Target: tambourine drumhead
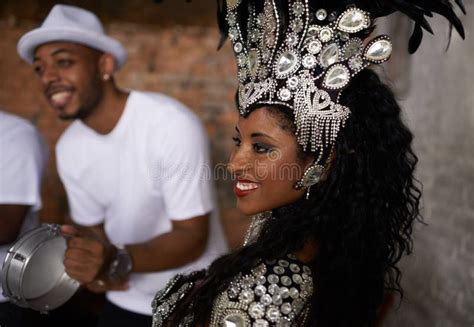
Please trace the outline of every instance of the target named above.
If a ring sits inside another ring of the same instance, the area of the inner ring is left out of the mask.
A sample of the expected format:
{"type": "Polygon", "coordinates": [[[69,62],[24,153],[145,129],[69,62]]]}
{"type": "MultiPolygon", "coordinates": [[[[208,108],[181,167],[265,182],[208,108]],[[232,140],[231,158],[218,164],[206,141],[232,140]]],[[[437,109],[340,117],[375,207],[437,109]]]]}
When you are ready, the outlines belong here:
{"type": "Polygon", "coordinates": [[[65,238],[59,233],[59,225],[46,225],[28,232],[15,242],[8,252],[2,268],[2,286],[4,295],[19,306],[31,308],[45,313],[60,306],[70,299],[80,285],[79,283],[68,276],[63,265],[64,255],[67,246],[65,238]]]}

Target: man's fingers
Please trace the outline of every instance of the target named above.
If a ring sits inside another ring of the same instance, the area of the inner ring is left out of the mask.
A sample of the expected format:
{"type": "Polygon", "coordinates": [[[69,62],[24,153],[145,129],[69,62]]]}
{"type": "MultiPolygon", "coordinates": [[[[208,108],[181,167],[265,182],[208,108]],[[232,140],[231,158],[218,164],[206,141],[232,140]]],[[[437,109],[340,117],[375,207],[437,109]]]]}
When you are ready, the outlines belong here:
{"type": "Polygon", "coordinates": [[[99,272],[88,269],[83,265],[79,264],[78,263],[73,261],[69,261],[66,266],[66,263],[65,266],[65,271],[67,275],[83,284],[89,283],[93,281],[97,276],[99,272]]]}
{"type": "Polygon", "coordinates": [[[64,237],[79,237],[94,240],[98,240],[99,238],[95,233],[88,228],[86,227],[81,226],[65,225],[61,225],[60,230],[64,237]]]}
{"type": "Polygon", "coordinates": [[[81,264],[84,265],[89,265],[93,264],[94,265],[101,266],[103,263],[103,256],[97,255],[95,255],[89,251],[81,249],[75,248],[71,248],[71,247],[66,250],[64,257],[65,260],[69,259],[70,260],[76,261],[81,264]]]}
{"type": "Polygon", "coordinates": [[[79,231],[78,230],[75,226],[69,225],[61,225],[60,228],[61,233],[65,236],[68,237],[78,236],[79,235],[79,231]]]}
{"type": "Polygon", "coordinates": [[[102,268],[103,264],[103,257],[101,256],[91,254],[89,251],[80,249],[74,248],[69,247],[65,252],[64,261],[65,270],[68,275],[82,283],[88,283],[94,280],[100,272],[102,268]]]}
{"type": "Polygon", "coordinates": [[[84,250],[89,252],[93,254],[96,254],[103,255],[104,251],[104,246],[100,241],[79,237],[72,237],[67,241],[68,245],[68,248],[75,248],[84,250]]]}
{"type": "Polygon", "coordinates": [[[93,278],[97,275],[100,270],[101,266],[95,262],[91,260],[77,260],[66,257],[64,260],[64,264],[66,271],[74,271],[79,273],[86,274],[93,278]]]}

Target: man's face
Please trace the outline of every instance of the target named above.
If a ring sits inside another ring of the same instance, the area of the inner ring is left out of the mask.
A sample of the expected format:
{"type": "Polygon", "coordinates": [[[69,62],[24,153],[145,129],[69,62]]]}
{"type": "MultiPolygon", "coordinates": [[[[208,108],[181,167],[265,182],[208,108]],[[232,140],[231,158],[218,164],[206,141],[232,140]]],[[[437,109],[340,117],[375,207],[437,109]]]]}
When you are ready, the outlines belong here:
{"type": "Polygon", "coordinates": [[[40,80],[42,91],[50,105],[61,119],[83,119],[90,115],[101,100],[103,88],[99,66],[101,53],[95,50],[85,46],[73,43],[63,42],[54,42],[39,46],[36,50],[33,66],[36,73],[40,80]]]}

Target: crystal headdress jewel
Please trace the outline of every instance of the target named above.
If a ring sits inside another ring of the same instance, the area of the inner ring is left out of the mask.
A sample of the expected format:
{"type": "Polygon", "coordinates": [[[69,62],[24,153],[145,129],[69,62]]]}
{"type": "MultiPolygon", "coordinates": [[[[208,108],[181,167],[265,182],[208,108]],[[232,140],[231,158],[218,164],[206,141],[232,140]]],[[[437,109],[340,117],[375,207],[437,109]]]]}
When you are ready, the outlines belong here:
{"type": "Polygon", "coordinates": [[[350,113],[349,108],[339,104],[340,93],[349,83],[353,76],[371,64],[384,62],[389,59],[392,49],[392,45],[387,35],[377,36],[368,43],[364,41],[372,30],[372,21],[368,12],[352,7],[337,15],[328,15],[324,8],[311,13],[307,0],[289,0],[286,30],[281,23],[281,17],[274,0],[256,1],[227,0],[227,9],[226,20],[228,27],[228,36],[232,42],[237,61],[239,82],[238,103],[240,114],[244,115],[256,105],[280,104],[294,111],[297,139],[304,149],[319,153],[318,163],[323,157],[323,153],[333,145],[339,131],[343,126],[350,113]],[[249,8],[239,8],[245,4],[249,8]]]}

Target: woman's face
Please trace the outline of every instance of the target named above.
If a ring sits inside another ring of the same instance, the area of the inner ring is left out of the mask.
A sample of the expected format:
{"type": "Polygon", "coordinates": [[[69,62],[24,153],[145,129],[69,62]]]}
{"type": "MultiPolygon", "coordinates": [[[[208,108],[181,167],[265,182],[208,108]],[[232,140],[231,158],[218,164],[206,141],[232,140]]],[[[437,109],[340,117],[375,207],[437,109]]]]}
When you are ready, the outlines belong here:
{"type": "Polygon", "coordinates": [[[311,158],[305,160],[298,158],[298,146],[295,135],[289,130],[282,129],[281,115],[271,113],[264,107],[253,111],[246,118],[240,117],[237,125],[234,139],[235,147],[231,155],[228,167],[229,171],[235,174],[236,180],[234,191],[237,197],[237,208],[246,215],[251,215],[293,203],[304,195],[305,190],[295,190],[293,186],[311,163],[311,158]]]}

